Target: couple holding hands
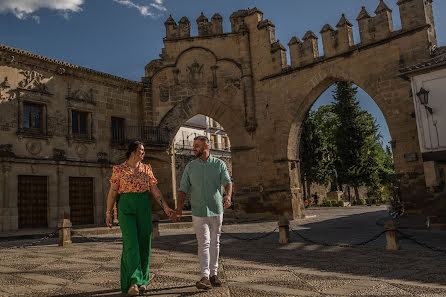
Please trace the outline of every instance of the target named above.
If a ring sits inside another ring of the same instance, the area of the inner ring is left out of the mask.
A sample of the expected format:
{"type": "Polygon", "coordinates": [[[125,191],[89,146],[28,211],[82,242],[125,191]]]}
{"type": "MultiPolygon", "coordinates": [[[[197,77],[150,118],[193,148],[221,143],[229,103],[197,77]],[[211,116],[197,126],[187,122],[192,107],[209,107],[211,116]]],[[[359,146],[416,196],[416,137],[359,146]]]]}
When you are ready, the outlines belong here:
{"type": "Polygon", "coordinates": [[[130,144],[126,155],[127,159],[123,164],[113,167],[113,173],[110,180],[111,186],[107,199],[106,223],[110,228],[112,224],[111,212],[118,193],[120,197],[118,211],[119,223],[122,233],[123,247],[121,259],[121,292],[134,296],[146,290],[149,282],[149,274],[152,224],[151,213],[151,205],[148,193],[149,191],[169,218],[175,221],[181,217],[183,205],[187,194],[191,194],[192,218],[198,244],[198,255],[201,268],[201,278],[196,284],[196,288],[208,290],[215,286],[221,286],[221,282],[217,276],[220,238],[223,218],[223,208],[228,208],[231,204],[232,183],[224,161],[210,155],[208,138],[204,136],[197,136],[194,140],[193,152],[196,158],[185,167],[178,192],[177,209],[173,210],[168,206],[157,186],[157,182],[150,165],[141,163],[145,155],[143,143],[136,141],[130,144]],[[222,186],[224,186],[226,193],[223,197],[222,186]]]}

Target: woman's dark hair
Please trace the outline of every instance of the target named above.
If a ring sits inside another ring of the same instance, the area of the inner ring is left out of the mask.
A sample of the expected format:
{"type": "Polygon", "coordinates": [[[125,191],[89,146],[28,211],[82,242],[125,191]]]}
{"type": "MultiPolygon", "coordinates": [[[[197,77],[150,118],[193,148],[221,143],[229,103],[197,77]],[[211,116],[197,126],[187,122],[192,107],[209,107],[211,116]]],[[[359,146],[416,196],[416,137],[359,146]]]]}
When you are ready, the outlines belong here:
{"type": "Polygon", "coordinates": [[[133,141],[133,142],[129,144],[128,149],[126,153],[126,158],[129,159],[131,154],[132,153],[137,150],[137,149],[139,145],[143,145],[143,143],[139,141],[133,141]]]}

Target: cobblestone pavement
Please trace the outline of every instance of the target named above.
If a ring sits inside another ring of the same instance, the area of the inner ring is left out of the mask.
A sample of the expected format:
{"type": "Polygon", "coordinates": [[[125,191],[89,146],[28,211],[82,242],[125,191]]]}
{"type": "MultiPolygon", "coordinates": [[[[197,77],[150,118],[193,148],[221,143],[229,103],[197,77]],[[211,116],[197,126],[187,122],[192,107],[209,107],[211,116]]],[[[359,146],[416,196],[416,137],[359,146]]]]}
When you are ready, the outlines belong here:
{"type": "MultiPolygon", "coordinates": [[[[292,232],[292,243],[279,246],[277,231],[260,240],[240,240],[233,237],[248,239],[263,236],[277,228],[277,222],[264,222],[223,226],[220,267],[219,273],[225,285],[206,292],[197,290],[193,284],[200,278],[195,237],[191,229],[171,230],[162,231],[160,238],[153,241],[151,265],[151,283],[145,295],[156,296],[351,296],[416,296],[435,297],[446,296],[446,260],[445,253],[436,252],[406,240],[401,241],[402,250],[393,252],[385,251],[385,235],[366,245],[357,247],[327,246],[308,243],[292,232]]],[[[73,244],[68,247],[57,247],[57,239],[50,239],[31,247],[10,249],[0,248],[0,296],[121,296],[119,288],[119,271],[121,247],[121,239],[119,233],[87,237],[73,237],[73,244]]],[[[291,222],[291,228],[304,237],[314,241],[338,245],[362,242],[381,232],[383,227],[376,225],[376,221],[386,215],[385,207],[354,207],[348,208],[313,209],[307,211],[308,218],[291,222]]],[[[423,243],[446,250],[445,231],[417,231],[403,230],[423,243]]],[[[25,244],[31,241],[0,242],[1,247],[25,244]]]]}

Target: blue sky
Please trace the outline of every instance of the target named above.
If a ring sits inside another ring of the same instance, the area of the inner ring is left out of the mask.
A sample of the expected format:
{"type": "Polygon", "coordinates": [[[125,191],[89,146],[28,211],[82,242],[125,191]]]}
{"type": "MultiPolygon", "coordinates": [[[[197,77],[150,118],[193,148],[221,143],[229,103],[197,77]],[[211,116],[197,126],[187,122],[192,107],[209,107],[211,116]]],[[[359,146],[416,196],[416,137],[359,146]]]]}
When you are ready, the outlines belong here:
{"type": "MultiPolygon", "coordinates": [[[[318,34],[324,24],[336,25],[343,12],[354,26],[355,42],[359,41],[356,18],[364,5],[372,16],[380,0],[378,0],[249,0],[82,0],[0,0],[0,43],[100,71],[139,81],[144,73],[144,66],[151,60],[157,58],[163,46],[162,39],[165,35],[164,22],[170,13],[177,22],[183,16],[187,16],[192,24],[191,35],[198,35],[195,21],[202,11],[209,19],[216,11],[224,17],[224,31],[230,32],[229,15],[239,9],[258,7],[264,12],[264,18],[271,20],[276,27],[276,36],[285,46],[294,34],[301,39],[307,30],[311,30],[318,34]]],[[[390,138],[384,118],[373,100],[360,90],[357,97],[362,107],[374,115],[381,127],[381,132],[384,136],[384,142],[389,142],[390,138]]],[[[446,5],[445,0],[433,1],[438,40],[440,46],[446,44],[446,5]]],[[[396,0],[385,0],[392,10],[396,30],[401,27],[396,0]]],[[[316,103],[313,108],[332,102],[330,88],[316,103]]]]}

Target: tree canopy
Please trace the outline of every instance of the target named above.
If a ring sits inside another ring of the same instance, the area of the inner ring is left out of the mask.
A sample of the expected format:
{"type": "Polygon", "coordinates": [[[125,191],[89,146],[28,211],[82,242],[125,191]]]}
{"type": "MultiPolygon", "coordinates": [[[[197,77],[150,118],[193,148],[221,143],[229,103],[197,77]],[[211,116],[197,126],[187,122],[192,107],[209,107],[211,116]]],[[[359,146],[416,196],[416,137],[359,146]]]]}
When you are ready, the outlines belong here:
{"type": "Polygon", "coordinates": [[[329,184],[331,171],[336,168],[339,183],[357,188],[364,185],[375,192],[387,185],[390,178],[394,173],[392,154],[388,145],[385,150],[382,145],[382,136],[378,131],[378,126],[373,116],[366,111],[360,109],[359,103],[356,99],[357,89],[349,82],[338,82],[333,93],[334,102],[329,105],[321,106],[317,111],[310,111],[302,126],[300,146],[301,174],[303,180],[309,183],[329,184]]]}

